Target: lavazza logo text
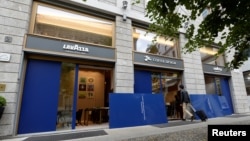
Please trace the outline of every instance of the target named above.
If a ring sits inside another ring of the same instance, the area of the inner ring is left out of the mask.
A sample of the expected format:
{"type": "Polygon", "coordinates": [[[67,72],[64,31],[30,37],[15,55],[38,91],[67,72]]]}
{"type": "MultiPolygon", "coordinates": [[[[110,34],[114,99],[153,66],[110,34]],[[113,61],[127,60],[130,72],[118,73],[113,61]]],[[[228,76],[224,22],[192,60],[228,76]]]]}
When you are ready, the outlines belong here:
{"type": "Polygon", "coordinates": [[[75,45],[65,44],[64,43],[63,48],[64,50],[73,51],[81,52],[84,53],[88,53],[89,51],[90,50],[86,47],[80,46],[76,44],[75,45]]]}
{"type": "Polygon", "coordinates": [[[212,69],[216,72],[221,72],[222,70],[223,69],[219,67],[215,67],[212,69]]]}
{"type": "Polygon", "coordinates": [[[149,56],[144,56],[144,61],[146,62],[150,62],[150,61],[162,63],[171,64],[176,64],[176,62],[167,60],[167,59],[156,58],[152,58],[149,56]]]}

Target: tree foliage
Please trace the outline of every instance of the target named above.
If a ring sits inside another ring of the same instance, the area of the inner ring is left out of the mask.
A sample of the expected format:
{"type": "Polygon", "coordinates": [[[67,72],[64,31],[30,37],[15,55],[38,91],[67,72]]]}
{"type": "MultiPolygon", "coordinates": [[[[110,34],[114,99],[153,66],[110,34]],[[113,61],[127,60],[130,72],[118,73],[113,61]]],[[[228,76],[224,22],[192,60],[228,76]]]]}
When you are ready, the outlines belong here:
{"type": "MultiPolygon", "coordinates": [[[[152,22],[149,27],[149,30],[156,33],[159,36],[170,37],[174,37],[178,38],[178,33],[181,29],[185,29],[185,35],[188,40],[184,47],[184,52],[189,53],[194,51],[202,47],[210,45],[215,45],[219,46],[219,50],[216,56],[226,53],[233,53],[233,59],[226,63],[226,67],[233,69],[237,69],[248,59],[250,44],[250,0],[149,0],[146,9],[146,15],[152,22]],[[201,18],[206,10],[210,13],[200,20],[200,24],[196,25],[197,23],[197,19],[201,18]],[[230,51],[234,50],[234,52],[230,51]]],[[[140,2],[140,0],[136,0],[136,2],[140,2]]]]}

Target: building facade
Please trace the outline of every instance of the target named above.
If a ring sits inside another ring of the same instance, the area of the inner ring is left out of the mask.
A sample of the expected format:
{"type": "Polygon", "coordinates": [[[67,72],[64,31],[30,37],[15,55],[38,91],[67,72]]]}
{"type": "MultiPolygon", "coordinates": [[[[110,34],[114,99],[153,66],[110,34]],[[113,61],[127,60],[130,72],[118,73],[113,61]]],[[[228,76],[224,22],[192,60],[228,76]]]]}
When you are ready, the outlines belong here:
{"type": "MultiPolygon", "coordinates": [[[[145,10],[146,0],[141,0],[140,4],[132,5],[132,0],[127,0],[128,4],[126,7],[121,0],[89,0],[85,2],[81,0],[31,0],[15,1],[1,0],[0,13],[0,84],[1,88],[0,95],[7,98],[7,105],[0,121],[0,136],[8,136],[29,133],[35,133],[60,130],[64,126],[75,131],[76,125],[71,123],[76,117],[75,112],[80,109],[86,110],[92,107],[109,107],[109,93],[144,93],[163,94],[166,105],[171,107],[179,84],[184,84],[196,106],[206,109],[209,117],[217,117],[235,113],[244,113],[249,112],[249,106],[242,70],[227,71],[223,66],[223,61],[228,62],[233,56],[229,54],[217,60],[209,58],[209,50],[216,51],[216,47],[211,47],[188,54],[184,54],[181,49],[187,41],[181,31],[177,40],[164,42],[159,38],[156,44],[150,44],[153,36],[145,35],[149,23],[149,19],[145,17],[145,10]]],[[[172,116],[171,111],[167,116],[172,116]]]]}

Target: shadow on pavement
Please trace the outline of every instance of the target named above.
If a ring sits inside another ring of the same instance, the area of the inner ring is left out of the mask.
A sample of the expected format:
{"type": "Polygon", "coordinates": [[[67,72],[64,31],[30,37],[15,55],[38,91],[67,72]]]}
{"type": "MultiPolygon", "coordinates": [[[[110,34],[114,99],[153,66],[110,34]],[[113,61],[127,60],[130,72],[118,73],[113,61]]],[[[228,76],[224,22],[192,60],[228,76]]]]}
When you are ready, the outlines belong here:
{"type": "Polygon", "coordinates": [[[54,135],[39,136],[35,137],[30,137],[24,140],[25,141],[54,141],[67,140],[81,138],[96,136],[108,135],[107,134],[104,130],[103,130],[99,130],[101,131],[95,131],[83,132],[66,134],[54,135]]]}

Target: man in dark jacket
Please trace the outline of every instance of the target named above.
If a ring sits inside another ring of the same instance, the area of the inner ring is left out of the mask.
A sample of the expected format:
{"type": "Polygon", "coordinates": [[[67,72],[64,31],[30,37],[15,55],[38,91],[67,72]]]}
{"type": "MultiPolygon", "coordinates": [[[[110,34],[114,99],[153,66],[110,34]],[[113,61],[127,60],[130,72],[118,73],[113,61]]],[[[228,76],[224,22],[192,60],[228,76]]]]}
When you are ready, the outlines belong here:
{"type": "Polygon", "coordinates": [[[183,110],[183,121],[185,121],[187,117],[186,116],[188,113],[189,117],[191,117],[191,121],[193,121],[194,117],[194,115],[190,112],[188,108],[192,105],[190,105],[191,103],[190,98],[188,93],[185,89],[184,91],[184,87],[185,86],[181,85],[179,86],[181,90],[180,89],[181,95],[181,101],[182,105],[181,103],[183,110]]]}
{"type": "Polygon", "coordinates": [[[178,118],[183,119],[183,109],[181,105],[182,105],[181,98],[181,90],[179,90],[175,96],[175,104],[177,105],[175,105],[177,116],[178,118]]]}

